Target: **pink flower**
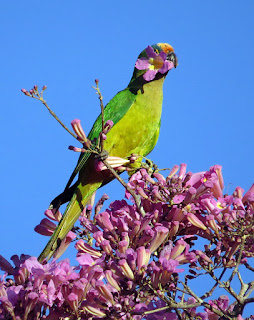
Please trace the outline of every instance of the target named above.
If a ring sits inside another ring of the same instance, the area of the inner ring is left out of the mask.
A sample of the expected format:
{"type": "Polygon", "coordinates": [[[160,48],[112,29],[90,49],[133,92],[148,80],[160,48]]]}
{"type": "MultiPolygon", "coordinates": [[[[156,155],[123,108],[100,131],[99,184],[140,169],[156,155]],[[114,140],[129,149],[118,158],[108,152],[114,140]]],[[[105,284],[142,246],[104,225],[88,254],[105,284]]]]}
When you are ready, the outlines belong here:
{"type": "Polygon", "coordinates": [[[161,245],[166,238],[169,232],[169,229],[163,226],[162,226],[155,227],[155,229],[156,233],[149,247],[150,251],[153,252],[161,245]]]}
{"type": "Polygon", "coordinates": [[[147,81],[149,81],[153,80],[158,72],[162,74],[164,74],[174,67],[174,63],[171,61],[167,60],[167,54],[163,51],[159,52],[161,53],[156,53],[153,47],[149,46],[145,50],[147,57],[140,57],[136,62],[135,67],[139,70],[148,70],[143,74],[143,78],[147,81]]]}

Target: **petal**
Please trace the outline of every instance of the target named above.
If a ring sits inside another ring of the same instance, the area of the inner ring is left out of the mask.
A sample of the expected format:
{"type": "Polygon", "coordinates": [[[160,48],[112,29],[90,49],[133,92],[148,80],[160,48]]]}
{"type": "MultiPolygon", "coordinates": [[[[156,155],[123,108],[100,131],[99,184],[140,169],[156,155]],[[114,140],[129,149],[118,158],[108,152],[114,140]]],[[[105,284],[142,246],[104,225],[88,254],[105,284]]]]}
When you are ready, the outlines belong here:
{"type": "Polygon", "coordinates": [[[148,59],[146,58],[139,58],[141,59],[137,59],[135,66],[138,70],[144,70],[149,68],[150,64],[148,59]]]}
{"type": "Polygon", "coordinates": [[[148,46],[146,49],[146,53],[149,59],[150,57],[155,58],[157,55],[154,50],[151,46],[148,46]]]}
{"type": "Polygon", "coordinates": [[[154,79],[156,74],[158,71],[159,70],[148,70],[143,76],[143,77],[146,81],[150,81],[154,79]]]}
{"type": "Polygon", "coordinates": [[[82,254],[75,259],[79,262],[79,264],[82,266],[92,266],[94,264],[94,260],[89,253],[86,253],[82,254]]]}
{"type": "Polygon", "coordinates": [[[164,62],[166,60],[167,56],[167,54],[163,51],[162,50],[159,54],[159,55],[163,60],[164,62]]]}
{"type": "Polygon", "coordinates": [[[164,63],[162,67],[162,68],[159,69],[159,72],[163,74],[170,70],[174,68],[174,66],[173,62],[169,61],[164,61],[164,63]]]}

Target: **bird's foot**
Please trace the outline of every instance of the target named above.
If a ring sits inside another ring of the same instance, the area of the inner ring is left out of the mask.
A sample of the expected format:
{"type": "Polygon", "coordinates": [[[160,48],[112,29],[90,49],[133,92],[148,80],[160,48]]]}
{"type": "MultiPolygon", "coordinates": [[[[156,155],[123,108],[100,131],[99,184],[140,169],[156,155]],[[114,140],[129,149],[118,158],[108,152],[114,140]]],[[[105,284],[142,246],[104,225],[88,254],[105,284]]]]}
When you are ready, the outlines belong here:
{"type": "Polygon", "coordinates": [[[109,156],[109,155],[108,151],[104,149],[105,150],[103,150],[98,154],[95,155],[95,159],[99,161],[102,161],[106,160],[109,156]]]}
{"type": "Polygon", "coordinates": [[[146,169],[149,175],[151,175],[158,170],[158,167],[152,160],[145,158],[146,162],[144,162],[146,163],[142,162],[142,167],[146,169]]]}

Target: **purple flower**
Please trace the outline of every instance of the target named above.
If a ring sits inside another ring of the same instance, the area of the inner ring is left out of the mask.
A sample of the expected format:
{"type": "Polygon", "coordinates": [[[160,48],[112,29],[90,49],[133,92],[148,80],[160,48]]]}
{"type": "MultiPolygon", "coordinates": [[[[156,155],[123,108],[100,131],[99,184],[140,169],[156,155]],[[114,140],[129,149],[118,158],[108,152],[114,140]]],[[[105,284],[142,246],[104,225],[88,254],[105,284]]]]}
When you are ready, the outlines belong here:
{"type": "Polygon", "coordinates": [[[1,255],[0,256],[0,269],[10,274],[13,274],[14,270],[14,269],[8,261],[1,255]]]}
{"type": "Polygon", "coordinates": [[[123,274],[128,278],[132,280],[134,279],[134,275],[129,265],[125,259],[123,259],[119,261],[118,264],[123,274]]]}
{"type": "Polygon", "coordinates": [[[174,66],[173,62],[167,60],[167,54],[163,51],[161,51],[158,55],[150,45],[146,49],[147,59],[146,57],[142,57],[138,59],[137,60],[135,66],[138,70],[148,70],[144,73],[143,77],[146,81],[150,81],[153,80],[158,72],[162,74],[164,74],[174,67],[174,66]]]}
{"type": "Polygon", "coordinates": [[[143,272],[142,271],[142,269],[146,269],[147,264],[148,265],[151,254],[151,251],[149,249],[145,249],[145,248],[146,247],[142,246],[138,248],[137,249],[137,265],[139,273],[143,272]]]}
{"type": "Polygon", "coordinates": [[[41,220],[40,224],[35,227],[34,230],[38,233],[42,235],[49,236],[51,236],[53,233],[56,227],[56,223],[55,225],[53,222],[46,218],[45,218],[41,220]]]}
{"type": "Polygon", "coordinates": [[[156,233],[149,247],[150,251],[153,252],[161,245],[166,238],[169,232],[169,229],[165,227],[161,226],[156,226],[155,229],[156,233]]]}
{"type": "Polygon", "coordinates": [[[73,129],[77,136],[77,138],[81,143],[85,143],[83,142],[87,141],[87,138],[83,129],[81,125],[81,120],[77,119],[75,119],[71,121],[71,124],[73,129]]]}
{"type": "Polygon", "coordinates": [[[76,258],[80,265],[83,266],[91,266],[95,264],[93,263],[95,263],[93,258],[92,257],[89,253],[84,253],[82,254],[76,258]]]}
{"type": "MultiPolygon", "coordinates": [[[[0,319],[18,319],[35,320],[46,311],[45,320],[75,317],[85,319],[111,318],[141,320],[173,320],[189,318],[204,320],[217,320],[219,316],[215,311],[225,311],[231,316],[235,303],[230,304],[229,296],[221,296],[216,300],[211,300],[202,308],[198,299],[190,296],[186,302],[182,293],[178,291],[178,282],[185,277],[187,281],[202,275],[202,269],[222,267],[235,268],[243,244],[241,265],[253,256],[254,249],[253,230],[254,204],[254,184],[244,196],[244,190],[237,187],[232,195],[222,195],[223,179],[220,166],[212,166],[209,171],[192,174],[186,171],[186,165],[182,163],[178,174],[179,165],[174,167],[166,179],[159,173],[154,172],[151,177],[144,168],[138,171],[129,179],[129,187],[138,194],[143,190],[145,198],[140,197],[140,206],[144,208],[145,216],[141,216],[139,208],[133,199],[133,204],[128,204],[125,200],[113,202],[105,211],[100,213],[103,203],[103,198],[93,210],[91,204],[83,211],[80,219],[82,233],[77,229],[78,240],[76,244],[78,266],[72,267],[67,259],[60,261],[53,260],[45,264],[38,263],[37,258],[24,255],[12,257],[13,266],[0,255],[0,268],[12,277],[5,275],[0,279],[0,319]],[[184,304],[182,308],[178,308],[178,314],[172,311],[169,303],[165,297],[174,294],[176,303],[184,304]],[[201,237],[206,239],[205,245],[196,241],[201,237]],[[241,235],[247,235],[245,240],[241,235]]],[[[55,216],[53,210],[47,210],[46,215],[48,219],[59,221],[60,211],[55,216]]],[[[51,223],[44,219],[44,227],[50,231],[51,223]]]]}

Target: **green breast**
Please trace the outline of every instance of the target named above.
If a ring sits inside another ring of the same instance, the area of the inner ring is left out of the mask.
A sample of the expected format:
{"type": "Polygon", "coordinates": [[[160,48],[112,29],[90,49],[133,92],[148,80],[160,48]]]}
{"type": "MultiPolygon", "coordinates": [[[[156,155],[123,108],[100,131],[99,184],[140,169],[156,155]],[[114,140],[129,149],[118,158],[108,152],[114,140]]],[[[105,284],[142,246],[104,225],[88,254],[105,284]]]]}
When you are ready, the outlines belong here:
{"type": "Polygon", "coordinates": [[[148,83],[143,86],[143,93],[139,90],[136,98],[129,110],[113,127],[108,134],[104,146],[111,156],[125,157],[133,153],[139,154],[145,156],[150,153],[156,144],[159,135],[162,106],[163,92],[162,88],[163,86],[164,78],[148,83]]]}

